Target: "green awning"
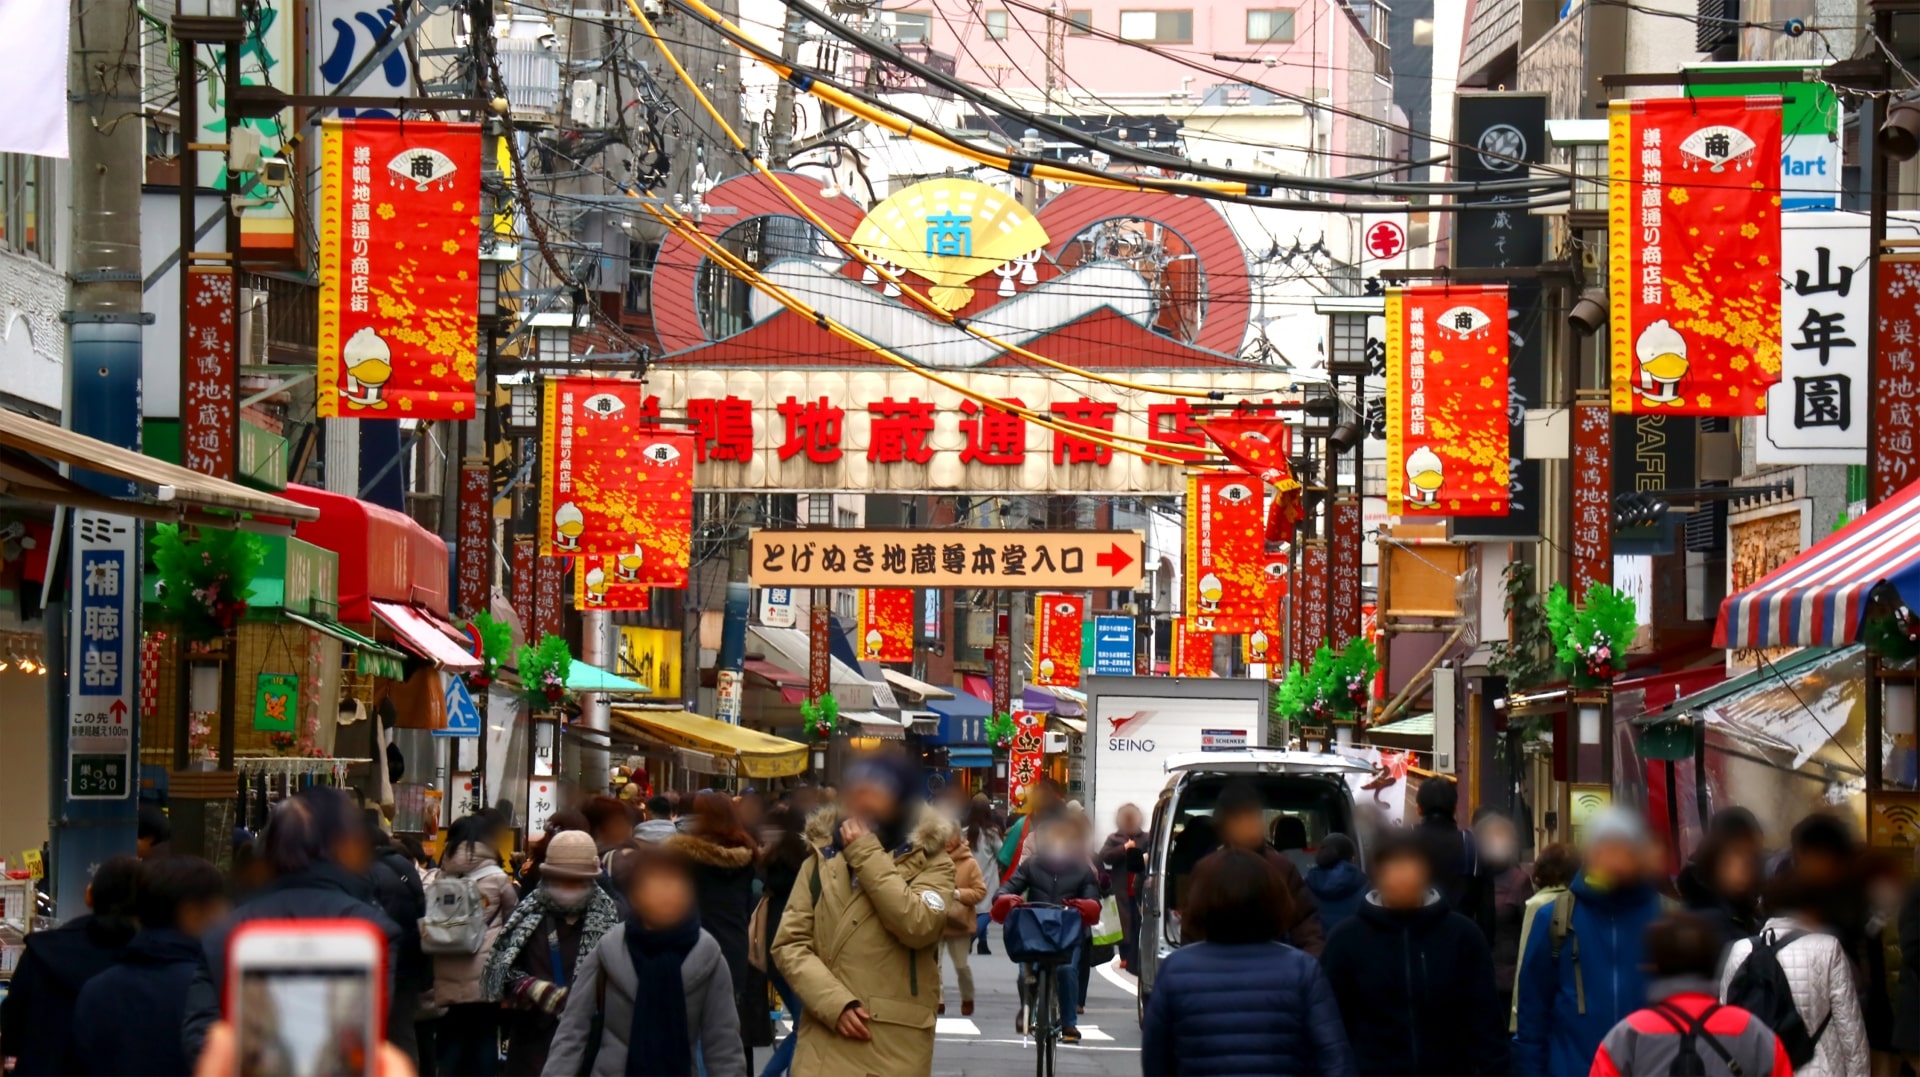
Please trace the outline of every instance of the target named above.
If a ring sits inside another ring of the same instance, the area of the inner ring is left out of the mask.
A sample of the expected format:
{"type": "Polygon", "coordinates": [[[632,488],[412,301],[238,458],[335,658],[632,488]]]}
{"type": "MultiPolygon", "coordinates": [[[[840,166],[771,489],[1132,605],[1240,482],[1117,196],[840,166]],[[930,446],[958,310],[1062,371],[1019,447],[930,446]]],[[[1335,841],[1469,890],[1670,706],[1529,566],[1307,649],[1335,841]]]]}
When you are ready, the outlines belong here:
{"type": "Polygon", "coordinates": [[[1432,737],[1434,732],[1433,714],[1429,712],[1388,723],[1367,728],[1366,732],[1367,736],[1378,735],[1409,737],[1432,737]]]}
{"type": "Polygon", "coordinates": [[[1743,697],[1754,690],[1768,688],[1835,655],[1838,649],[1826,647],[1807,647],[1796,650],[1777,660],[1762,664],[1755,669],[1712,685],[1690,695],[1677,699],[1656,713],[1633,718],[1632,724],[1644,726],[1676,718],[1682,714],[1733,701],[1735,697],[1743,697]]]}
{"type": "Polygon", "coordinates": [[[575,658],[570,665],[566,688],[573,692],[592,692],[616,694],[651,694],[651,689],[639,683],[619,676],[575,658]]]}
{"type": "Polygon", "coordinates": [[[311,618],[289,611],[283,611],[284,616],[290,620],[331,636],[356,649],[358,657],[356,666],[360,672],[391,679],[403,679],[405,655],[335,622],[311,618]]]}

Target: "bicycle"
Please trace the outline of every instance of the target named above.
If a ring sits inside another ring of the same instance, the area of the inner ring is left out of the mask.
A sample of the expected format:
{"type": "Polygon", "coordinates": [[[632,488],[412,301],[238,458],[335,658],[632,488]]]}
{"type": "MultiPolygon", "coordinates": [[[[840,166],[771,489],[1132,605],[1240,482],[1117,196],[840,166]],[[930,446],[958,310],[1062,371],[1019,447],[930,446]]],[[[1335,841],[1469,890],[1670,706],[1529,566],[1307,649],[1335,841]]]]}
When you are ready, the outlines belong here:
{"type": "Polygon", "coordinates": [[[1057,970],[1077,953],[1084,924],[1079,912],[1060,905],[1027,902],[1012,909],[1006,917],[1003,937],[1009,956],[1021,964],[1023,982],[1029,985],[1026,1026],[1036,1046],[1036,1077],[1053,1077],[1054,1057],[1061,1030],[1058,1008],[1057,970]]]}

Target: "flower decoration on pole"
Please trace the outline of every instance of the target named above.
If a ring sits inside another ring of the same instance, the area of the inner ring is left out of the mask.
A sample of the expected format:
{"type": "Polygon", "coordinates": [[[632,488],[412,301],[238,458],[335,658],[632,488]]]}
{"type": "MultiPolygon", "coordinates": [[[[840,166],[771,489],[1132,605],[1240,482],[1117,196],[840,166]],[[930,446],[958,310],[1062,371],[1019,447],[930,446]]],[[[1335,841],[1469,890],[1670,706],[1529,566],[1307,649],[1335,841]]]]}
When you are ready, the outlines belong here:
{"type": "Polygon", "coordinates": [[[1293,663],[1277,689],[1273,706],[1275,714],[1284,720],[1319,726],[1334,722],[1350,722],[1362,719],[1371,700],[1373,682],[1378,666],[1373,645],[1362,637],[1354,637],[1338,652],[1325,645],[1320,646],[1308,665],[1293,663]]]}
{"type": "Polygon", "coordinates": [[[1632,596],[1597,581],[1590,586],[1580,607],[1576,609],[1566,588],[1557,584],[1547,597],[1546,612],[1557,664],[1575,688],[1594,688],[1610,684],[1627,665],[1627,651],[1638,628],[1638,613],[1632,596]]]}
{"type": "Polygon", "coordinates": [[[491,685],[501,667],[512,652],[512,626],[484,611],[477,614],[467,625],[470,651],[483,662],[481,668],[466,675],[469,688],[483,689],[491,685]]]}
{"type": "Polygon", "coordinates": [[[1016,730],[1016,725],[1010,714],[1002,713],[994,713],[984,722],[984,732],[988,740],[997,748],[1006,749],[1010,746],[1016,730]]]}
{"type": "Polygon", "coordinates": [[[269,734],[269,742],[277,751],[286,752],[296,747],[296,736],[293,732],[285,731],[276,731],[269,734]]]}
{"type": "Polygon", "coordinates": [[[523,646],[518,653],[518,666],[521,680],[536,711],[561,703],[566,695],[566,686],[572,660],[565,638],[548,633],[536,646],[523,646]]]}
{"type": "Polygon", "coordinates": [[[266,546],[259,536],[239,530],[207,529],[189,538],[178,525],[157,525],[153,546],[153,559],[159,574],[156,599],[164,620],[175,624],[189,641],[205,642],[220,638],[232,631],[248,608],[253,582],[266,557],[266,546]]]}
{"type": "Polygon", "coordinates": [[[1903,603],[1884,614],[1869,616],[1862,624],[1861,639],[1870,653],[1883,660],[1896,662],[1907,661],[1920,657],[1920,615],[1903,603]]]}
{"type": "Polygon", "coordinates": [[[815,698],[804,701],[799,705],[804,728],[822,741],[829,739],[838,728],[840,709],[836,698],[831,692],[815,698]]]}

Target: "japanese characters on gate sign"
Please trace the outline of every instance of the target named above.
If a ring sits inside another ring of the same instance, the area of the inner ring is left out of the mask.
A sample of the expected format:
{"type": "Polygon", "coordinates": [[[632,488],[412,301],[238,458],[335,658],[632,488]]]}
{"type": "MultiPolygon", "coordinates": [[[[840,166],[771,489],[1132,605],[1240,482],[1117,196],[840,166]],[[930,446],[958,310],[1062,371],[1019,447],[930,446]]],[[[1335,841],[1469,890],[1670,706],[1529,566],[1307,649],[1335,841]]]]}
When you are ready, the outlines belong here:
{"type": "Polygon", "coordinates": [[[1614,423],[1610,403],[1598,400],[1577,402],[1572,414],[1571,465],[1573,472],[1571,547],[1573,595],[1584,596],[1592,582],[1612,583],[1613,498],[1612,441],[1614,423]]]}
{"type": "Polygon", "coordinates": [[[363,119],[324,120],[318,337],[318,413],[321,417],[467,419],[475,415],[481,138],[479,124],[363,119]]]}
{"type": "Polygon", "coordinates": [[[1877,379],[1872,485],[1874,501],[1885,500],[1920,477],[1920,369],[1920,281],[1920,254],[1901,253],[1881,255],[1876,345],[1877,379]]]}
{"type": "Polygon", "coordinates": [[[1506,286],[1437,285],[1388,290],[1385,319],[1387,336],[1386,465],[1388,513],[1398,516],[1458,517],[1505,516],[1509,510],[1512,424],[1509,418],[1509,300],[1506,286]]]}
{"type": "Polygon", "coordinates": [[[691,549],[693,441],[690,435],[654,423],[641,382],[556,377],[545,382],[540,548],[544,554],[613,556],[622,560],[620,576],[626,583],[676,589],[685,588],[691,549]]]}
{"type": "Polygon", "coordinates": [[[1082,639],[1086,608],[1086,595],[1055,594],[1036,595],[1032,654],[1034,662],[1033,680],[1036,685],[1054,687],[1078,687],[1081,677],[1082,639]]]}
{"type": "MultiPolygon", "coordinates": [[[[1783,263],[1781,380],[1768,389],[1768,407],[1754,446],[1756,462],[1778,464],[1866,464],[1867,453],[1869,357],[1874,346],[1874,324],[1870,321],[1869,260],[1872,255],[1866,218],[1858,214],[1835,212],[1792,212],[1783,216],[1782,251],[1783,263]]],[[[1891,238],[1920,237],[1920,224],[1895,218],[1887,222],[1891,238]]]]}
{"type": "Polygon", "coordinates": [[[233,478],[237,416],[235,391],[237,383],[234,276],[230,267],[192,266],[186,272],[187,347],[181,437],[182,464],[191,470],[223,479],[233,478]]]}
{"type": "Polygon", "coordinates": [[[905,588],[868,588],[858,591],[856,651],[861,661],[900,663],[913,661],[915,597],[914,590],[905,588]]]}
{"type": "Polygon", "coordinates": [[[67,795],[73,799],[125,799],[133,793],[133,753],[137,673],[132,648],[140,633],[134,603],[139,580],[138,531],[131,518],[85,510],[75,510],[71,575],[75,604],[69,652],[69,683],[67,795]]]}
{"type": "Polygon", "coordinates": [[[462,467],[460,483],[455,557],[456,609],[469,614],[488,610],[491,579],[490,558],[492,520],[491,509],[491,483],[489,470],[485,464],[467,464],[462,467]]]}
{"type": "Polygon", "coordinates": [[[1190,624],[1195,630],[1235,634],[1251,632],[1261,624],[1261,608],[1266,589],[1265,523],[1263,484],[1247,472],[1199,472],[1189,475],[1186,504],[1185,611],[1190,624]]]}
{"type": "Polygon", "coordinates": [[[1780,195],[1781,103],[1778,97],[1614,101],[1610,106],[1609,177],[1609,295],[1613,410],[1617,412],[1737,416],[1760,415],[1768,411],[1768,390],[1781,376],[1781,226],[1780,195]]]}

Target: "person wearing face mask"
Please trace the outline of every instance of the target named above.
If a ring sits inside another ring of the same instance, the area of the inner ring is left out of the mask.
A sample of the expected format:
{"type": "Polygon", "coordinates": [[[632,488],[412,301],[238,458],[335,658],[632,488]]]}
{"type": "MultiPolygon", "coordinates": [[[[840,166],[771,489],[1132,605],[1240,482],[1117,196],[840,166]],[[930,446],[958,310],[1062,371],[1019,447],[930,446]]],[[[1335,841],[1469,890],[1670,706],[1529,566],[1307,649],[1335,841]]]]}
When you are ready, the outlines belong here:
{"type": "MultiPolygon", "coordinates": [[[[1033,854],[1019,864],[998,891],[991,918],[1003,924],[1012,908],[1026,901],[1076,908],[1085,917],[1098,918],[1100,891],[1098,879],[1080,838],[1080,827],[1070,819],[1063,816],[1040,824],[1033,854]]],[[[1080,953],[1056,969],[1055,983],[1058,991],[1062,1043],[1078,1043],[1081,1038],[1077,1028],[1079,965],[1085,955],[1080,953]]],[[[1021,1013],[1016,1016],[1016,1030],[1025,1034],[1025,1014],[1030,1000],[1024,976],[1020,981],[1021,1013]]]]}
{"type": "Polygon", "coordinates": [[[539,885],[522,898],[495,939],[483,974],[484,997],[506,1006],[505,1025],[509,1041],[504,1072],[515,1075],[539,1074],[545,1065],[550,1045],[569,994],[585,961],[602,939],[622,918],[617,903],[596,883],[601,871],[593,836],[581,831],[562,831],[547,840],[539,885]]]}
{"type": "Polygon", "coordinates": [[[1517,863],[1519,853],[1517,832],[1512,821],[1496,811],[1484,810],[1478,816],[1473,827],[1482,870],[1487,879],[1492,903],[1493,935],[1491,942],[1497,993],[1502,1000],[1510,999],[1517,969],[1527,902],[1533,896],[1534,888],[1530,873],[1517,863]]]}

